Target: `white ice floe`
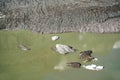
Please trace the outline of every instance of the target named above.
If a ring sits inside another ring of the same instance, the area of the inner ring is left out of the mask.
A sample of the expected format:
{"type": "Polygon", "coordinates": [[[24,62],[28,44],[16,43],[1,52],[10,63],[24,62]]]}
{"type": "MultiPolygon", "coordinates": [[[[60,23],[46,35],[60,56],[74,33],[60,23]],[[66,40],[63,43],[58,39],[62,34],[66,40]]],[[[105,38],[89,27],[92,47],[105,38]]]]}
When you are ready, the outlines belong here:
{"type": "Polygon", "coordinates": [[[120,48],[120,41],[118,41],[114,43],[113,48],[113,49],[117,49],[120,48]]]}
{"type": "Polygon", "coordinates": [[[58,40],[59,38],[59,36],[53,36],[51,37],[52,41],[58,40]]]}
{"type": "Polygon", "coordinates": [[[94,64],[90,64],[92,65],[86,65],[88,66],[83,65],[84,68],[90,70],[94,70],[98,71],[103,69],[105,67],[98,65],[98,66],[94,64]]]}

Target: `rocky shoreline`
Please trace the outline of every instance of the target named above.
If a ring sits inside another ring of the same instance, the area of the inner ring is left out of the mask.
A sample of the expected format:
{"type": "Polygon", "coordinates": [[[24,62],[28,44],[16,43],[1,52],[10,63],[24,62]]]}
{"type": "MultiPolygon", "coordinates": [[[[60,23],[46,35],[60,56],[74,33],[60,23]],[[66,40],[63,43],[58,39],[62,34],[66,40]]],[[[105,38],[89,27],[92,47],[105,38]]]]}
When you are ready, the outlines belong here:
{"type": "MultiPolygon", "coordinates": [[[[17,5],[16,6],[17,2],[14,2],[14,4],[12,2],[8,5],[13,4],[13,5],[9,6],[9,9],[6,5],[5,11],[3,8],[2,12],[4,16],[5,14],[5,18],[0,18],[1,23],[0,24],[0,29],[13,30],[18,30],[25,29],[34,31],[40,33],[44,34],[45,33],[54,33],[73,32],[84,32],[103,33],[109,33],[120,32],[120,1],[118,0],[112,0],[108,1],[100,0],[83,0],[77,1],[79,0],[74,0],[68,1],[66,0],[62,2],[61,1],[55,2],[51,2],[50,4],[49,0],[47,1],[43,0],[41,1],[31,2],[31,5],[30,3],[21,5],[22,4],[17,5]]],[[[52,1],[54,0],[50,0],[52,1]]]]}

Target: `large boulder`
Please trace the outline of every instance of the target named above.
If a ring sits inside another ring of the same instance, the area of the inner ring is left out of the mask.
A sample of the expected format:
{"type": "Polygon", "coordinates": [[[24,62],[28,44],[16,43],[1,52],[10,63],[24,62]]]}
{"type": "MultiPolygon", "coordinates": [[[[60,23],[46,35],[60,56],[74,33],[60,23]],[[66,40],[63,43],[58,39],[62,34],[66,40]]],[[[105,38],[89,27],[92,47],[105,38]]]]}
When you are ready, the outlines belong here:
{"type": "Polygon", "coordinates": [[[80,54],[80,59],[81,59],[86,62],[90,61],[94,59],[95,58],[91,56],[92,52],[92,50],[88,50],[84,51],[81,51],[80,54]]]}
{"type": "Polygon", "coordinates": [[[62,54],[71,53],[72,51],[72,53],[76,51],[73,47],[66,45],[60,44],[56,44],[55,49],[58,53],[62,54]]]}
{"type": "Polygon", "coordinates": [[[58,40],[59,38],[59,36],[53,36],[51,37],[52,41],[58,40]]]}

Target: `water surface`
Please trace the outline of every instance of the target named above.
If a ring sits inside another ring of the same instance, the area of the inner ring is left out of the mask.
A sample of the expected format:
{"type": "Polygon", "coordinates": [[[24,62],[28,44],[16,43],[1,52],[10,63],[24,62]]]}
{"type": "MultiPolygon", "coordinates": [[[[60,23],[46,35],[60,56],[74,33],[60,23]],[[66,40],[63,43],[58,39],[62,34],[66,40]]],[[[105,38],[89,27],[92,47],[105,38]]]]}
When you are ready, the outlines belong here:
{"type": "Polygon", "coordinates": [[[119,64],[120,58],[119,59],[120,53],[120,49],[119,45],[120,39],[120,34],[102,34],[82,33],[74,33],[54,34],[47,34],[43,35],[35,33],[33,33],[29,31],[0,31],[0,80],[120,80],[120,75],[119,77],[120,71],[120,62],[119,64]],[[77,61],[81,63],[82,65],[93,64],[100,65],[104,66],[104,69],[100,71],[93,71],[87,70],[83,68],[77,69],[70,68],[66,66],[66,62],[70,62],[73,61],[77,61]],[[65,55],[61,55],[58,53],[52,50],[51,48],[55,47],[55,44],[59,44],[58,43],[70,45],[72,46],[78,50],[77,52],[65,55]],[[84,50],[93,50],[93,56],[98,58],[98,61],[94,62],[86,63],[82,62],[79,58],[79,52],[84,50]],[[31,50],[29,51],[23,51],[17,47],[21,43],[31,48],[31,50]],[[60,39],[56,41],[52,41],[50,37],[54,35],[56,35],[60,36],[60,39]],[[117,42],[117,47],[114,47],[116,42],[117,42]],[[60,68],[61,69],[55,69],[56,66],[60,68]]]}

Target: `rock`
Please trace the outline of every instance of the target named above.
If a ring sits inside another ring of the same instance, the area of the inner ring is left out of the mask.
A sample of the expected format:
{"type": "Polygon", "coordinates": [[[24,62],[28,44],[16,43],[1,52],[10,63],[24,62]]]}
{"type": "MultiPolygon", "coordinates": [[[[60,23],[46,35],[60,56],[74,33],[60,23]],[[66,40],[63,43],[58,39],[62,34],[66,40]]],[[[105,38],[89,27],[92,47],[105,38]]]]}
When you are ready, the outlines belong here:
{"type": "Polygon", "coordinates": [[[89,61],[93,60],[95,58],[91,56],[92,52],[92,50],[86,50],[88,51],[84,51],[80,52],[80,59],[81,59],[86,62],[89,61]]]}
{"type": "Polygon", "coordinates": [[[31,50],[31,48],[29,48],[24,45],[20,44],[18,47],[22,50],[24,51],[31,50]]]}
{"type": "Polygon", "coordinates": [[[53,36],[51,37],[52,41],[58,40],[60,38],[57,36],[53,36]]]}
{"type": "Polygon", "coordinates": [[[56,45],[55,50],[61,54],[64,54],[73,52],[77,51],[72,47],[67,45],[57,44],[56,45]]]}
{"type": "Polygon", "coordinates": [[[80,68],[81,67],[81,63],[77,62],[70,62],[66,64],[68,65],[66,66],[69,66],[75,68],[80,68]]]}
{"type": "Polygon", "coordinates": [[[90,70],[94,70],[98,71],[103,69],[105,67],[98,65],[100,66],[94,65],[96,64],[92,64],[90,65],[86,65],[88,66],[83,65],[84,68],[90,70]]]}

